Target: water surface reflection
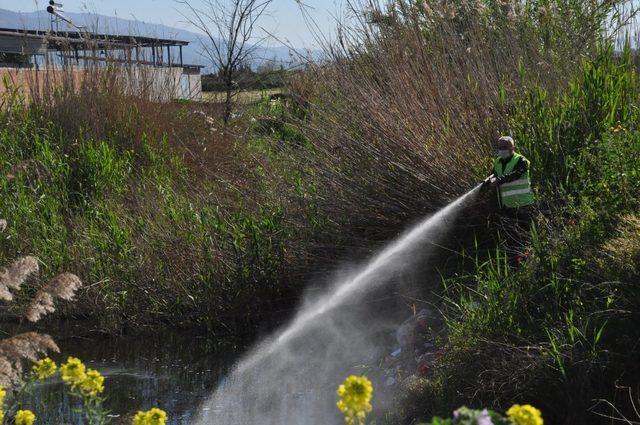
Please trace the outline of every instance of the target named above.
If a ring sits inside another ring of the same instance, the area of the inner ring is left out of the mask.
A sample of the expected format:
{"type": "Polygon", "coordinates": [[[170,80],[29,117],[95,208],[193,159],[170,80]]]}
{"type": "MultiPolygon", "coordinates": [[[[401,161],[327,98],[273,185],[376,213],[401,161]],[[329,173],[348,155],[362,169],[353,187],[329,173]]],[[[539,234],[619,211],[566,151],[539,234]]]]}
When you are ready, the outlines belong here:
{"type": "MultiPolygon", "coordinates": [[[[115,416],[114,423],[127,420],[127,415],[156,406],[165,410],[168,414],[172,425],[191,423],[202,403],[216,386],[223,372],[232,360],[231,355],[221,355],[212,342],[204,337],[175,332],[164,332],[159,334],[133,337],[109,338],[93,337],[89,338],[61,337],[56,338],[63,354],[53,357],[57,362],[64,361],[68,355],[79,357],[90,367],[99,370],[105,377],[106,408],[115,416]]],[[[69,423],[67,419],[71,417],[73,424],[82,424],[82,420],[74,411],[77,407],[76,403],[65,394],[62,381],[57,379],[36,387],[32,407],[38,417],[38,423],[43,424],[69,423]]]]}

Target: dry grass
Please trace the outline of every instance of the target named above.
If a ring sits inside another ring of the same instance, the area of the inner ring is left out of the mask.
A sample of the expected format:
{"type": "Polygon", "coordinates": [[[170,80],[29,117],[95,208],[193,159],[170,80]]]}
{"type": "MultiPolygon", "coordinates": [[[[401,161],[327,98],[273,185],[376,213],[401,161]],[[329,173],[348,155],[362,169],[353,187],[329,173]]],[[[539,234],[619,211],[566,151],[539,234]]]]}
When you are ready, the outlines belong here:
{"type": "MultiPolygon", "coordinates": [[[[65,311],[97,319],[108,331],[123,326],[167,322],[211,323],[227,330],[233,327],[227,322],[238,317],[256,317],[280,293],[285,270],[301,269],[285,267],[292,262],[304,265],[305,250],[290,246],[285,257],[283,243],[290,243],[289,211],[293,209],[285,199],[292,191],[274,171],[268,156],[260,157],[248,144],[250,120],[247,115],[223,127],[221,105],[204,102],[173,102],[132,91],[127,85],[128,67],[95,67],[86,69],[83,78],[76,78],[73,70],[39,74],[44,90],[32,93],[20,108],[15,101],[0,118],[12,129],[3,134],[7,144],[5,163],[27,164],[7,172],[31,191],[22,193],[13,186],[6,186],[7,193],[20,193],[15,204],[4,206],[8,215],[24,209],[30,214],[10,218],[12,222],[19,221],[21,234],[33,223],[44,223],[25,244],[10,244],[3,250],[7,259],[26,249],[36,251],[46,265],[57,265],[45,271],[48,277],[60,269],[79,270],[81,280],[91,284],[79,294],[82,300],[65,311]],[[48,203],[29,208],[44,191],[48,203]],[[33,148],[25,149],[22,138],[34,138],[33,148]]],[[[48,296],[43,293],[39,304],[34,306],[33,317],[47,310],[48,296]]],[[[148,85],[143,74],[141,86],[148,85]]],[[[246,328],[239,320],[237,327],[246,328]]]]}
{"type": "Polygon", "coordinates": [[[602,257],[596,259],[598,267],[604,276],[620,276],[622,280],[631,281],[631,277],[640,275],[640,216],[630,214],[621,218],[615,237],[604,244],[603,249],[602,257]]]}
{"type": "MultiPolygon", "coordinates": [[[[254,90],[242,91],[237,94],[234,99],[235,102],[241,105],[248,105],[259,101],[266,97],[284,92],[284,88],[275,88],[277,89],[254,90]]],[[[202,92],[202,100],[205,102],[217,103],[218,104],[224,103],[225,99],[226,93],[222,92],[202,92]]]]}
{"type": "Polygon", "coordinates": [[[19,290],[21,286],[30,275],[37,273],[39,269],[38,260],[32,256],[26,256],[15,261],[9,266],[0,270],[0,299],[7,301],[13,301],[13,295],[8,289],[19,290]]]}
{"type": "Polygon", "coordinates": [[[70,301],[74,298],[76,292],[82,285],[81,281],[76,275],[69,273],[64,273],[59,275],[46,284],[41,287],[27,307],[24,315],[26,319],[32,322],[38,322],[44,315],[55,312],[54,300],[58,298],[63,300],[70,301]]]}
{"type": "Polygon", "coordinates": [[[22,374],[23,368],[22,364],[24,360],[35,363],[41,355],[51,352],[59,352],[59,348],[51,337],[47,335],[34,332],[28,332],[0,340],[0,385],[5,388],[11,388],[22,383],[22,374]]]}
{"type": "Polygon", "coordinates": [[[474,186],[489,172],[494,141],[500,134],[510,134],[509,109],[513,98],[529,84],[537,82],[552,91],[566,84],[581,56],[590,52],[592,39],[566,46],[560,43],[548,48],[540,42],[536,24],[510,10],[487,11],[479,6],[484,2],[439,2],[429,3],[432,8],[421,10],[410,1],[397,1],[388,9],[367,1],[352,1],[353,17],[339,30],[340,38],[336,44],[326,46],[327,63],[312,66],[291,83],[290,92],[309,103],[308,119],[297,123],[317,151],[315,171],[321,180],[323,211],[330,211],[333,220],[355,231],[388,236],[387,232],[438,207],[474,186]]]}

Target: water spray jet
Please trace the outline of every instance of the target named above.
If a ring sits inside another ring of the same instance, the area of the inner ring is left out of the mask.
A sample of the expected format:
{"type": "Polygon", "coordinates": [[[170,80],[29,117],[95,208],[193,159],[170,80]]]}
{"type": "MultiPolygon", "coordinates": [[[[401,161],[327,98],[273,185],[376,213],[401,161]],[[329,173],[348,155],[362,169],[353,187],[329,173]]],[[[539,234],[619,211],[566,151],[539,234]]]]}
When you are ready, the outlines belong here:
{"type": "MultiPolygon", "coordinates": [[[[418,262],[432,254],[433,247],[445,235],[464,204],[478,192],[478,186],[421,222],[386,246],[355,272],[335,282],[317,299],[304,305],[291,322],[271,337],[256,345],[234,368],[211,397],[198,420],[197,424],[217,424],[268,425],[299,424],[316,425],[342,422],[335,408],[335,388],[355,366],[365,364],[383,355],[384,349],[379,342],[379,334],[398,325],[387,321],[384,312],[368,308],[366,302],[359,306],[357,301],[374,290],[394,285],[397,280],[392,277],[410,272],[418,262]]],[[[388,395],[379,387],[374,396],[377,405],[384,405],[388,395]]]]}

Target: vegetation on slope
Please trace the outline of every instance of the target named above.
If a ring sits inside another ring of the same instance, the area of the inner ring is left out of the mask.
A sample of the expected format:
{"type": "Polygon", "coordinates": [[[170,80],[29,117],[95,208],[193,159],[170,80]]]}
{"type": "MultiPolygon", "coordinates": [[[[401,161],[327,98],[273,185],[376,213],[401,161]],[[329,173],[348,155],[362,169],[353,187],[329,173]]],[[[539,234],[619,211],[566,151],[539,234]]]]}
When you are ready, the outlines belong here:
{"type": "Polygon", "coordinates": [[[586,3],[573,1],[527,2],[472,1],[434,2],[395,0],[376,8],[366,1],[350,2],[360,14],[341,29],[339,43],[327,50],[331,63],[310,68],[291,82],[291,93],[308,100],[310,111],[298,125],[316,150],[311,158],[319,184],[321,207],[336,224],[366,245],[381,239],[389,239],[402,226],[440,207],[486,177],[493,153],[493,141],[510,127],[509,104],[531,85],[539,85],[553,97],[574,76],[582,61],[594,53],[602,25],[608,25],[619,2],[586,3]]]}
{"type": "Polygon", "coordinates": [[[530,402],[540,408],[549,423],[597,423],[599,415],[633,418],[634,395],[629,398],[628,389],[635,391],[640,378],[638,363],[640,333],[635,325],[640,317],[640,271],[637,266],[640,259],[640,161],[640,135],[638,109],[640,90],[638,72],[629,48],[620,56],[606,46],[593,61],[585,62],[580,75],[561,96],[551,100],[540,87],[531,88],[526,96],[513,107],[512,126],[526,156],[532,159],[541,204],[529,258],[517,271],[508,266],[506,256],[500,249],[487,259],[479,259],[473,273],[446,279],[448,337],[442,360],[432,378],[409,382],[408,416],[424,418],[436,413],[445,415],[458,405],[506,407],[515,402],[530,402]],[[608,402],[615,403],[617,411],[608,402]]]}
{"type": "MultiPolygon", "coordinates": [[[[598,418],[593,411],[619,416],[633,410],[625,388],[638,383],[638,333],[634,325],[639,313],[637,283],[637,231],[639,157],[637,68],[631,50],[616,51],[607,37],[616,3],[532,2],[517,5],[494,2],[448,2],[439,8],[425,2],[393,1],[387,9],[372,9],[358,28],[345,28],[340,45],[334,48],[332,65],[309,70],[305,75],[316,84],[293,81],[292,91],[310,99],[310,114],[299,125],[318,154],[311,159],[319,182],[319,205],[333,223],[364,245],[393,234],[397,227],[467,190],[488,173],[493,142],[498,134],[513,133],[520,151],[532,161],[533,180],[541,200],[530,254],[520,270],[511,269],[501,245],[489,255],[471,251],[472,266],[445,280],[445,314],[448,330],[441,364],[430,378],[410,380],[403,421],[427,420],[434,414],[446,416],[462,404],[478,407],[506,408],[514,403],[531,403],[541,408],[549,423],[594,423],[598,418]],[[604,409],[600,400],[615,402],[623,413],[604,409]]],[[[496,229],[487,229],[477,235],[482,243],[496,229]]]]}
{"type": "Polygon", "coordinates": [[[154,323],[206,325],[231,338],[257,328],[265,314],[293,303],[289,284],[308,261],[307,249],[314,229],[298,224],[306,220],[305,188],[299,181],[300,168],[291,162],[286,168],[278,165],[277,157],[264,154],[258,143],[247,144],[238,134],[247,124],[223,130],[213,117],[217,110],[193,104],[159,104],[126,95],[109,74],[63,90],[57,89],[26,102],[17,94],[5,97],[1,113],[0,191],[3,199],[0,215],[9,221],[8,234],[0,249],[3,262],[18,255],[33,254],[42,259],[42,273],[46,278],[61,270],[74,270],[87,284],[80,295],[81,301],[68,309],[66,313],[97,320],[100,328],[113,331],[154,323]]]}

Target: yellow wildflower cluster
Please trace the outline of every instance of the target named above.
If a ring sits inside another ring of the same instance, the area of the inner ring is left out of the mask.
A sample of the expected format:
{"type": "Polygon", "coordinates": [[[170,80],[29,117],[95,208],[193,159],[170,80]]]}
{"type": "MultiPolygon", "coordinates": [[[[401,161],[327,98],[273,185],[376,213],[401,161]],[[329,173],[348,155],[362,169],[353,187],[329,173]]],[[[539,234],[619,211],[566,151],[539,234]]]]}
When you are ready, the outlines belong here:
{"type": "Polygon", "coordinates": [[[97,370],[89,369],[86,373],[85,379],[81,381],[80,386],[81,391],[85,394],[91,397],[95,397],[104,391],[104,378],[97,370]]]}
{"type": "Polygon", "coordinates": [[[47,358],[40,360],[34,365],[32,369],[38,380],[44,380],[54,375],[57,369],[57,365],[54,361],[47,357],[47,358]]]}
{"type": "Polygon", "coordinates": [[[507,416],[517,425],[543,425],[543,421],[541,411],[530,405],[522,405],[515,404],[506,412],[507,416]]]}
{"type": "Polygon", "coordinates": [[[615,134],[626,130],[621,124],[618,120],[617,126],[616,124],[615,128],[614,126],[610,127],[610,131],[615,134]]]}
{"type": "Polygon", "coordinates": [[[85,379],[86,375],[86,368],[82,361],[77,358],[73,357],[68,357],[67,362],[61,365],[60,369],[61,377],[63,381],[74,389],[85,379]]]}
{"type": "Polygon", "coordinates": [[[29,410],[18,410],[15,416],[15,425],[32,425],[35,421],[36,417],[34,413],[29,410]]]}
{"type": "Polygon", "coordinates": [[[372,410],[371,401],[373,393],[373,387],[371,382],[364,376],[359,377],[351,375],[338,388],[337,393],[340,399],[337,403],[338,409],[344,414],[347,425],[359,424],[363,424],[367,413],[372,410]]]}
{"type": "Polygon", "coordinates": [[[4,400],[6,396],[6,390],[2,387],[0,385],[0,424],[3,423],[4,417],[4,400]]]}
{"type": "Polygon", "coordinates": [[[83,395],[91,397],[96,397],[104,391],[104,378],[97,370],[89,369],[87,370],[85,365],[78,359],[73,357],[69,357],[66,363],[61,365],[60,370],[62,380],[74,390],[78,388],[83,395]]]}
{"type": "Polygon", "coordinates": [[[167,418],[167,414],[162,410],[157,408],[153,408],[145,412],[141,411],[138,411],[133,420],[133,425],[165,425],[167,418]]]}

